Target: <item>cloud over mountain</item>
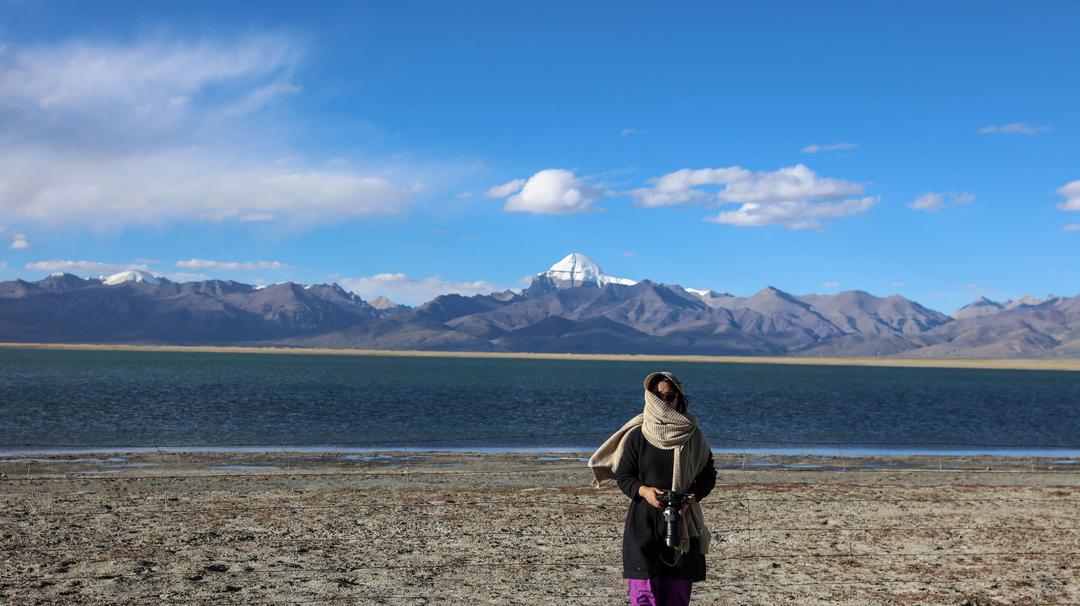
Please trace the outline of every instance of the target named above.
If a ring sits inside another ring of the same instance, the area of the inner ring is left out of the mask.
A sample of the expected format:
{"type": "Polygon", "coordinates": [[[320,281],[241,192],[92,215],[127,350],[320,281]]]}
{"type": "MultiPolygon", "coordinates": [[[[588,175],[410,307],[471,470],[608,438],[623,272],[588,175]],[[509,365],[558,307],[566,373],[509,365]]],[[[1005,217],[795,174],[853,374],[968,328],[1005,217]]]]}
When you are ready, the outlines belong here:
{"type": "Polygon", "coordinates": [[[864,184],[839,179],[820,177],[804,164],[774,170],[753,172],[739,166],[675,171],[649,180],[650,187],[633,190],[631,195],[638,206],[652,207],[679,204],[708,203],[713,207],[729,204],[739,204],[738,208],[706,217],[706,221],[745,227],[782,225],[794,230],[820,227],[822,219],[848,216],[866,211],[877,201],[875,197],[850,198],[864,192],[864,184]]]}
{"type": "Polygon", "coordinates": [[[149,266],[144,263],[137,263],[121,264],[82,260],[70,260],[55,259],[26,263],[24,267],[30,270],[37,270],[53,272],[70,272],[93,273],[132,270],[149,271],[149,266]]]}
{"type": "Polygon", "coordinates": [[[339,280],[342,286],[366,300],[372,300],[381,296],[397,302],[413,305],[419,304],[444,294],[456,294],[468,296],[486,294],[506,290],[506,288],[481,280],[466,282],[456,282],[437,276],[418,278],[401,273],[381,273],[376,275],[352,278],[346,278],[339,280]]]}
{"type": "Polygon", "coordinates": [[[203,259],[194,258],[179,261],[175,264],[177,268],[188,269],[222,270],[229,271],[271,269],[286,269],[290,267],[289,265],[276,261],[238,262],[205,260],[203,259]]]}
{"type": "Polygon", "coordinates": [[[561,215],[576,214],[597,210],[591,205],[603,196],[603,192],[585,180],[576,176],[573,171],[562,169],[546,169],[538,172],[527,179],[517,179],[501,185],[490,188],[486,194],[490,197],[506,197],[504,210],[512,212],[526,212],[534,214],[561,215]]]}

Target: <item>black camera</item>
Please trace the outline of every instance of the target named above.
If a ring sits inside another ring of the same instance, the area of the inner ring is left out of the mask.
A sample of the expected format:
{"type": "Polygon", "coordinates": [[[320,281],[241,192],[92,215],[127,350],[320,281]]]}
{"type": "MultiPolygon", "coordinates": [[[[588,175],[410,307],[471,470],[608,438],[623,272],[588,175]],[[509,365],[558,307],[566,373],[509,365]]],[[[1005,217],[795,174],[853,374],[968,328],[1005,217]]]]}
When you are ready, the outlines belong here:
{"type": "Polygon", "coordinates": [[[678,548],[681,542],[681,520],[679,513],[681,506],[689,501],[688,494],[669,491],[658,494],[657,499],[663,503],[664,507],[661,513],[664,523],[663,541],[670,548],[678,548]]]}

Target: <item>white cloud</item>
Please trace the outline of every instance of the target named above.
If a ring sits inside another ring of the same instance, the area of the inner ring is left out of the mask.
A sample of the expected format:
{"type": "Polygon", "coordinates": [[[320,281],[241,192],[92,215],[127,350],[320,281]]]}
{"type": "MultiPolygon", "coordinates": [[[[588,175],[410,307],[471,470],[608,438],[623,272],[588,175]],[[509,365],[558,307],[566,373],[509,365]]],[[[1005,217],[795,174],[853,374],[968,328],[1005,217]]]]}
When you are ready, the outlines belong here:
{"type": "Polygon", "coordinates": [[[250,36],[231,41],[170,42],[155,40],[123,45],[76,43],[15,49],[0,55],[0,207],[0,215],[38,222],[106,228],[185,221],[274,222],[300,228],[356,217],[395,212],[407,204],[416,175],[390,176],[408,169],[303,166],[302,161],[276,162],[295,154],[281,147],[274,120],[247,121],[245,117],[301,90],[291,79],[300,53],[295,42],[284,36],[250,36]]]}
{"type": "Polygon", "coordinates": [[[238,216],[238,220],[241,222],[247,222],[251,223],[260,222],[269,222],[274,220],[274,215],[267,213],[249,213],[238,216]]]}
{"type": "Polygon", "coordinates": [[[1075,180],[1056,190],[1065,200],[1057,205],[1059,209],[1067,211],[1080,211],[1080,180],[1075,180]]]}
{"type": "Polygon", "coordinates": [[[906,285],[905,283],[900,281],[898,281],[890,283],[890,288],[899,289],[897,288],[902,288],[906,285]]]}
{"type": "Polygon", "coordinates": [[[75,154],[25,148],[9,150],[0,160],[0,212],[41,223],[81,223],[99,227],[134,224],[156,224],[172,221],[264,221],[278,217],[299,227],[334,222],[344,218],[396,212],[408,202],[408,193],[385,178],[347,173],[315,170],[295,170],[269,165],[236,165],[223,158],[212,158],[197,150],[170,150],[156,153],[106,157],[89,154],[75,154]]]}
{"type": "Polygon", "coordinates": [[[1071,232],[1080,232],[1080,224],[1072,223],[1071,224],[1067,224],[1062,227],[1062,231],[1071,232]]]}
{"type": "Polygon", "coordinates": [[[753,172],[739,166],[675,171],[649,180],[650,187],[633,190],[629,193],[637,206],[653,207],[679,204],[710,203],[714,206],[726,204],[740,204],[738,209],[707,217],[706,221],[747,227],[770,225],[784,225],[791,229],[819,228],[821,219],[848,216],[868,210],[877,200],[873,197],[849,198],[864,192],[864,184],[838,179],[821,177],[802,164],[773,171],[753,172]]]}
{"type": "Polygon", "coordinates": [[[296,92],[297,87],[288,81],[300,51],[290,39],[280,36],[249,36],[228,42],[147,40],[128,45],[71,42],[61,45],[16,48],[0,57],[0,106],[16,111],[25,124],[37,128],[49,123],[66,129],[76,125],[89,132],[109,131],[118,136],[150,136],[164,130],[187,128],[193,115],[207,109],[215,116],[231,116],[253,112],[279,95],[296,92]]]}
{"type": "Polygon", "coordinates": [[[624,128],[620,130],[620,135],[624,137],[636,135],[640,133],[639,129],[631,128],[624,128]]]}
{"type": "Polygon", "coordinates": [[[197,282],[209,280],[212,278],[206,274],[183,272],[168,272],[163,274],[159,274],[171,281],[180,283],[187,282],[197,282]]]}
{"type": "Polygon", "coordinates": [[[928,192],[919,196],[908,205],[912,209],[928,212],[934,212],[950,206],[958,206],[970,203],[975,200],[975,195],[969,192],[949,192],[947,195],[939,192],[928,192]]]}
{"type": "Polygon", "coordinates": [[[5,261],[0,261],[0,269],[6,268],[7,266],[7,262],[5,261]]]}
{"type": "Polygon", "coordinates": [[[742,227],[756,227],[770,225],[783,225],[792,230],[813,229],[821,227],[821,219],[846,217],[868,211],[877,201],[877,197],[864,197],[857,199],[851,199],[833,202],[785,201],[766,203],[744,203],[737,210],[722,212],[713,216],[706,217],[705,221],[742,227]]]}
{"type": "Polygon", "coordinates": [[[965,192],[957,193],[954,192],[949,194],[953,204],[957,205],[961,205],[969,203],[975,200],[975,195],[969,192],[965,192]]]}
{"type": "Polygon", "coordinates": [[[832,290],[837,288],[841,285],[838,281],[826,281],[820,284],[820,287],[828,290],[832,290]]]}
{"type": "Polygon", "coordinates": [[[14,234],[13,239],[11,243],[9,248],[15,250],[24,250],[30,247],[30,245],[25,235],[20,233],[18,234],[14,234]]]}
{"type": "Polygon", "coordinates": [[[191,258],[193,259],[177,261],[175,265],[177,268],[188,269],[203,269],[233,271],[246,270],[269,269],[289,269],[289,265],[276,261],[239,262],[206,260],[195,258],[191,258]]]}
{"type": "Polygon", "coordinates": [[[365,300],[371,300],[382,295],[395,302],[411,305],[421,304],[441,294],[459,294],[467,296],[500,292],[507,288],[484,281],[462,282],[449,281],[437,276],[422,278],[415,278],[402,273],[383,273],[365,277],[347,278],[339,281],[340,285],[356,294],[365,300]]]}
{"type": "Polygon", "coordinates": [[[519,192],[526,182],[526,179],[515,179],[506,183],[489,188],[486,193],[486,196],[490,198],[504,198],[516,193],[519,192]]]}
{"type": "Polygon", "coordinates": [[[945,199],[942,193],[929,192],[919,196],[909,204],[909,207],[917,210],[930,211],[937,211],[945,205],[945,199]]]}
{"type": "Polygon", "coordinates": [[[141,263],[121,264],[88,261],[60,260],[59,259],[25,263],[25,269],[53,272],[63,271],[88,273],[105,272],[117,272],[132,269],[146,271],[150,271],[149,266],[141,263]]]}
{"type": "Polygon", "coordinates": [[[864,188],[863,184],[830,178],[819,178],[816,173],[804,165],[800,164],[770,172],[758,172],[733,182],[727,183],[725,189],[718,193],[718,199],[724,202],[743,203],[760,203],[764,204],[796,201],[801,202],[809,202],[813,200],[834,200],[863,193],[864,188]]]}
{"type": "MultiPolygon", "coordinates": [[[[503,210],[514,212],[526,212],[537,214],[563,215],[581,213],[595,210],[591,205],[602,196],[602,191],[574,175],[572,171],[561,169],[548,169],[537,172],[526,181],[517,193],[509,196],[503,210]]],[[[488,191],[490,196],[496,188],[500,192],[512,191],[511,185],[522,180],[516,180],[488,191]]]]}
{"type": "Polygon", "coordinates": [[[849,151],[859,149],[857,144],[842,142],[838,142],[836,143],[822,145],[814,144],[802,148],[802,153],[814,154],[833,151],[849,151]]]}
{"type": "Polygon", "coordinates": [[[1040,126],[1034,126],[1030,124],[1022,122],[1016,122],[999,125],[992,125],[980,128],[978,131],[979,135],[1000,134],[1010,135],[1017,134],[1031,136],[1043,132],[1049,131],[1050,127],[1040,126]]]}
{"type": "Polygon", "coordinates": [[[681,169],[649,180],[650,187],[633,190],[631,194],[635,204],[639,206],[652,207],[703,202],[715,198],[714,194],[695,188],[699,186],[725,184],[747,179],[753,176],[751,172],[740,167],[730,167],[726,168],[692,169],[681,169]]]}

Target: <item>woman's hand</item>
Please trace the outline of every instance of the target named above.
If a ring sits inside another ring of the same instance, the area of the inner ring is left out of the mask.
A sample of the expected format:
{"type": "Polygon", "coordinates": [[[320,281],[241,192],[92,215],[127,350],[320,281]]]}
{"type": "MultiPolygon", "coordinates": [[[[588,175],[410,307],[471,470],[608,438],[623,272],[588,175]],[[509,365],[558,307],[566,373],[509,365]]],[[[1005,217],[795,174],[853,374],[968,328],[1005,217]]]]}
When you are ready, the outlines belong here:
{"type": "Polygon", "coordinates": [[[648,502],[653,507],[657,509],[663,508],[662,503],[658,500],[658,495],[663,493],[666,491],[656,488],[643,485],[638,489],[638,494],[648,502]]]}
{"type": "Polygon", "coordinates": [[[689,509],[691,503],[695,502],[696,498],[694,494],[690,493],[692,494],[687,494],[686,499],[680,508],[679,513],[680,517],[684,517],[687,513],[689,509]]]}

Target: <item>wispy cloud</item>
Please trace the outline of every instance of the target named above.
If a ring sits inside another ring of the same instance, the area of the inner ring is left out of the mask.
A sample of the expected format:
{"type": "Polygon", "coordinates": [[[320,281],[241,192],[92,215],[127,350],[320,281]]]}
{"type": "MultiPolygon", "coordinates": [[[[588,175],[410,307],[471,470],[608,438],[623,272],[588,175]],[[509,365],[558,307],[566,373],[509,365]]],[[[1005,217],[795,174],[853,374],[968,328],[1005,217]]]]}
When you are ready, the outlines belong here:
{"type": "Polygon", "coordinates": [[[24,234],[18,233],[20,234],[14,234],[12,241],[9,248],[13,250],[23,250],[28,249],[30,245],[27,238],[24,234]]]}
{"type": "Polygon", "coordinates": [[[498,185],[492,187],[487,190],[486,196],[490,198],[504,198],[519,192],[526,183],[526,179],[515,179],[508,182],[498,185]]]}
{"type": "Polygon", "coordinates": [[[681,204],[710,203],[714,206],[725,204],[739,204],[739,208],[706,217],[706,221],[745,227],[783,225],[791,229],[805,229],[821,227],[821,219],[843,217],[865,212],[877,201],[876,197],[852,198],[864,192],[864,184],[838,179],[820,177],[805,165],[799,164],[774,171],[753,172],[739,166],[701,169],[684,169],[650,179],[650,187],[633,190],[630,194],[637,206],[654,207],[681,204]]]}
{"type": "Polygon", "coordinates": [[[210,280],[211,276],[202,273],[180,272],[167,272],[160,275],[171,281],[180,283],[187,282],[197,282],[210,280]]]}
{"type": "Polygon", "coordinates": [[[458,294],[469,296],[480,294],[487,294],[503,291],[507,288],[482,280],[469,282],[454,282],[438,276],[418,278],[401,273],[382,273],[366,277],[346,278],[339,281],[340,285],[366,300],[371,300],[380,296],[384,296],[395,302],[415,305],[423,303],[439,295],[446,294],[458,294]]]}
{"type": "Polygon", "coordinates": [[[275,217],[273,214],[256,212],[257,213],[249,213],[240,215],[237,219],[241,222],[251,223],[268,222],[273,221],[275,217]]]}
{"type": "Polygon", "coordinates": [[[105,157],[24,148],[0,159],[0,211],[40,223],[80,223],[103,227],[118,225],[159,224],[170,222],[270,221],[277,217],[299,227],[339,221],[344,218],[398,212],[407,203],[409,194],[385,178],[319,170],[291,170],[267,165],[232,164],[224,158],[213,158],[196,150],[171,150],[145,155],[105,157]]]}
{"type": "Polygon", "coordinates": [[[107,132],[124,140],[132,136],[148,139],[166,132],[207,125],[207,119],[254,111],[280,94],[296,91],[289,79],[300,53],[298,46],[288,37],[264,35],[243,37],[230,42],[205,40],[197,41],[146,40],[127,45],[78,42],[32,47],[11,47],[0,59],[0,101],[6,108],[18,110],[23,126],[49,135],[67,131],[78,125],[80,131],[100,135],[107,132]],[[45,128],[49,123],[57,127],[55,131],[45,128]]]}
{"type": "Polygon", "coordinates": [[[819,286],[824,289],[829,290],[833,290],[837,289],[840,285],[840,283],[836,281],[829,280],[829,281],[822,282],[819,286]]]}
{"type": "Polygon", "coordinates": [[[591,205],[604,195],[599,188],[576,176],[573,171],[562,169],[546,169],[538,172],[527,179],[518,179],[490,188],[486,194],[490,197],[506,197],[505,210],[511,212],[526,212],[534,214],[559,215],[575,214],[599,210],[591,205]]]}
{"type": "Polygon", "coordinates": [[[1080,232],[1080,224],[1070,223],[1062,226],[1062,231],[1069,232],[1080,232]]]}
{"type": "Polygon", "coordinates": [[[858,149],[858,145],[853,143],[839,142],[835,143],[822,145],[814,144],[802,148],[802,153],[813,154],[835,151],[850,151],[858,149]]]}
{"type": "Polygon", "coordinates": [[[276,261],[235,262],[233,261],[220,261],[192,258],[192,259],[177,261],[175,265],[177,268],[188,269],[222,270],[226,271],[257,270],[269,269],[273,270],[286,269],[290,268],[289,265],[276,261]]]}
{"type": "Polygon", "coordinates": [[[911,209],[927,212],[934,212],[952,206],[961,206],[969,203],[975,200],[975,195],[969,192],[950,192],[946,194],[938,192],[928,192],[919,196],[908,205],[911,209]]]}
{"type": "Polygon", "coordinates": [[[414,175],[395,178],[387,167],[353,168],[276,162],[291,152],[273,143],[273,124],[264,120],[256,123],[244,118],[301,91],[292,79],[301,51],[291,38],[280,36],[248,36],[229,41],[146,41],[125,45],[82,42],[10,49],[0,56],[0,159],[0,214],[48,224],[85,225],[98,228],[200,221],[276,222],[301,228],[356,217],[397,212],[409,202],[414,175]]]}
{"type": "Polygon", "coordinates": [[[69,272],[94,273],[99,272],[117,272],[132,269],[146,271],[150,271],[149,265],[141,263],[134,263],[122,264],[80,260],[79,261],[54,259],[27,263],[24,265],[25,269],[32,270],[54,272],[64,271],[69,272]]]}
{"type": "Polygon", "coordinates": [[[1000,125],[992,125],[980,128],[977,132],[981,135],[1000,134],[1007,135],[1024,135],[1031,136],[1051,130],[1048,126],[1036,126],[1023,122],[1014,122],[1000,125]]]}
{"type": "Polygon", "coordinates": [[[1075,180],[1056,190],[1065,200],[1057,205],[1058,208],[1065,211],[1080,211],[1080,180],[1075,180]]]}
{"type": "Polygon", "coordinates": [[[620,131],[620,135],[624,137],[633,136],[638,134],[641,132],[635,128],[622,128],[620,131]]]}

